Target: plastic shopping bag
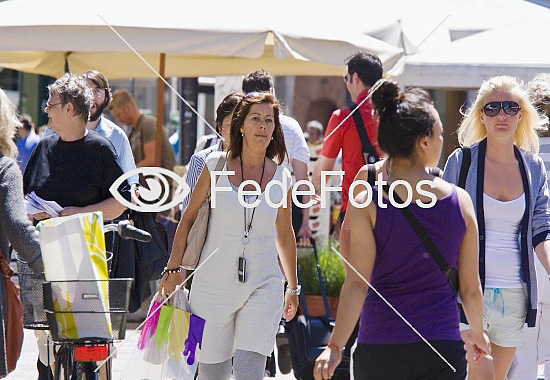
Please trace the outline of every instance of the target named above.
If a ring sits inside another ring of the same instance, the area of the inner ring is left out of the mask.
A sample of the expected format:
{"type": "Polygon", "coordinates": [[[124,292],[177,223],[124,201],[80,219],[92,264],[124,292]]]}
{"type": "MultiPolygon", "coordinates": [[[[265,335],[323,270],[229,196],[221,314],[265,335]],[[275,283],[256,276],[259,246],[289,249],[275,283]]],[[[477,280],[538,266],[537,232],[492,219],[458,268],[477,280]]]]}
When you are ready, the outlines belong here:
{"type": "Polygon", "coordinates": [[[188,301],[188,289],[179,289],[170,300],[170,304],[161,305],[164,299],[157,294],[153,299],[148,315],[148,319],[145,323],[132,358],[123,372],[121,379],[157,380],[179,379],[188,380],[193,380],[198,364],[199,350],[201,346],[205,320],[191,313],[188,301]]]}
{"type": "Polygon", "coordinates": [[[52,302],[60,338],[73,339],[90,337],[103,338],[110,338],[112,334],[112,328],[109,314],[108,285],[107,281],[96,281],[108,279],[108,275],[105,244],[103,232],[103,221],[101,212],[93,212],[44,220],[37,224],[44,267],[46,281],[52,281],[52,302]],[[72,280],[96,280],[83,282],[72,280]]]}
{"type": "Polygon", "coordinates": [[[108,278],[105,243],[103,231],[103,221],[101,212],[77,214],[71,216],[47,219],[38,223],[37,227],[39,234],[46,281],[60,281],[90,279],[100,280],[108,278]]]}

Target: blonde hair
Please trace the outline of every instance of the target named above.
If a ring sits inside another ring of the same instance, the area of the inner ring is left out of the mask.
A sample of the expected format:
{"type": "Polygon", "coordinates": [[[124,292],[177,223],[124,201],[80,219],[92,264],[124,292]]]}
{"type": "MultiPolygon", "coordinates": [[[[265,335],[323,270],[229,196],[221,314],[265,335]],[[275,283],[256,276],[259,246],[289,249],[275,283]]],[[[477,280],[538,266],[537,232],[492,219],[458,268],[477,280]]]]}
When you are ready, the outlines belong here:
{"type": "Polygon", "coordinates": [[[463,120],[458,130],[458,137],[459,143],[463,146],[468,146],[484,139],[487,135],[487,131],[481,120],[481,113],[485,104],[487,95],[495,91],[506,91],[512,93],[519,104],[522,111],[522,116],[517,127],[514,138],[514,144],[520,148],[533,153],[537,154],[539,150],[539,139],[536,131],[543,129],[543,120],[535,108],[531,103],[522,82],[515,78],[510,76],[496,76],[484,81],[479,89],[474,103],[465,115],[463,120]]]}
{"type": "Polygon", "coordinates": [[[109,111],[116,107],[118,108],[123,107],[129,104],[133,106],[133,107],[137,109],[137,105],[134,99],[130,93],[128,91],[124,90],[117,90],[113,93],[111,102],[107,108],[109,111]]]}
{"type": "Polygon", "coordinates": [[[5,92],[0,87],[0,154],[15,159],[17,153],[17,149],[14,140],[16,129],[22,125],[17,117],[17,111],[15,107],[8,98],[5,92]]]}

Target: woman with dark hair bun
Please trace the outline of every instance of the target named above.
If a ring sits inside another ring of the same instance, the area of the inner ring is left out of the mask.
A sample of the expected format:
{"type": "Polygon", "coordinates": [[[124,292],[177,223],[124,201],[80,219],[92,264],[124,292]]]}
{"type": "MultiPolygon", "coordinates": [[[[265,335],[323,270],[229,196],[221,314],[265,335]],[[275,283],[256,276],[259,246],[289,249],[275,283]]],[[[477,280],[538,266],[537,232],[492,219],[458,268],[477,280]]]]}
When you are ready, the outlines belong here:
{"type": "Polygon", "coordinates": [[[379,145],[387,155],[387,182],[390,186],[367,188],[356,196],[350,206],[350,246],[349,263],[379,292],[374,292],[356,273],[348,269],[345,283],[342,289],[336,325],[326,348],[316,361],[313,374],[317,380],[331,378],[342,357],[342,349],[360,316],[357,346],[353,354],[353,373],[355,379],[464,379],[466,375],[466,358],[460,335],[456,293],[449,280],[413,228],[405,215],[404,209],[414,218],[450,267],[458,271],[458,291],[472,329],[470,337],[477,358],[490,352],[489,344],[482,327],[482,297],[477,265],[477,227],[471,200],[466,192],[428,173],[425,168],[437,166],[442,148],[442,125],[438,114],[425,91],[412,90],[401,92],[396,82],[385,81],[373,95],[372,99],[379,121],[379,145]],[[399,318],[397,310],[418,333],[399,318]],[[406,199],[409,205],[404,208],[401,199],[406,199]],[[425,343],[419,335],[426,339],[432,347],[425,343]],[[385,299],[396,309],[390,308],[385,299]],[[439,357],[435,349],[448,363],[439,357]]]}

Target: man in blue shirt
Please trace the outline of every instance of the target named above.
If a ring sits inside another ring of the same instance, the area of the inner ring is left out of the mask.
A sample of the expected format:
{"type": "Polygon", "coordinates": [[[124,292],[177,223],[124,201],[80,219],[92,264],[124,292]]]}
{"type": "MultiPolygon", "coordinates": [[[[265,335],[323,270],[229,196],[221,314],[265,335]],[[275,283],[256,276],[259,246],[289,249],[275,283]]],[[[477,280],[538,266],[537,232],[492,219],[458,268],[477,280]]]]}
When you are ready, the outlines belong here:
{"type": "Polygon", "coordinates": [[[34,128],[34,124],[31,117],[26,114],[21,114],[18,118],[22,125],[18,129],[18,134],[20,139],[16,141],[16,145],[18,150],[17,161],[22,173],[24,173],[26,167],[29,159],[34,149],[38,144],[40,140],[40,136],[36,135],[34,128]]]}

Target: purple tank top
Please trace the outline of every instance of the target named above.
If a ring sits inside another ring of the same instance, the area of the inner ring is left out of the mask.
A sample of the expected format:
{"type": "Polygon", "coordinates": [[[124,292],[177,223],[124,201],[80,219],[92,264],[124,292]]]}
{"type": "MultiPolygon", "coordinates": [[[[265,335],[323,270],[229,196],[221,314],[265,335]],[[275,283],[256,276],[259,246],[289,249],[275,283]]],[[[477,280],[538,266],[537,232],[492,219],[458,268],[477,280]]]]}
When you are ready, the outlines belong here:
{"type": "MultiPolygon", "coordinates": [[[[377,208],[376,223],[374,227],[374,233],[376,244],[376,257],[371,278],[372,285],[428,340],[460,340],[459,327],[459,317],[455,295],[442,271],[412,229],[400,210],[392,206],[387,199],[383,199],[388,208],[377,208]]],[[[443,256],[452,267],[456,268],[458,252],[466,229],[455,186],[450,194],[438,200],[432,208],[422,209],[413,202],[408,206],[417,220],[421,224],[443,256]]],[[[421,338],[373,291],[369,288],[361,314],[358,338],[358,343],[375,344],[395,344],[421,342],[421,338]]],[[[373,188],[373,201],[378,200],[377,190],[373,188]]]]}

